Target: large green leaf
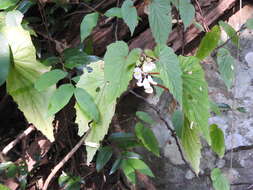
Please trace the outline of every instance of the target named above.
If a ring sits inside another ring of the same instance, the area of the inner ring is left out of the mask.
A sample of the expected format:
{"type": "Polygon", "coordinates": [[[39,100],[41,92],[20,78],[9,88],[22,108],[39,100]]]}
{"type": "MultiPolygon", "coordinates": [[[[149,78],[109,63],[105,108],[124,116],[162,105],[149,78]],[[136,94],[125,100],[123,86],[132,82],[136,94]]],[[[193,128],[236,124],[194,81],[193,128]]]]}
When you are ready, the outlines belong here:
{"type": "Polygon", "coordinates": [[[96,104],[95,105],[93,97],[82,88],[76,88],[74,94],[78,105],[82,110],[84,112],[86,116],[90,118],[90,120],[94,120],[95,122],[99,122],[100,116],[99,111],[96,104]]]}
{"type": "Polygon", "coordinates": [[[169,88],[170,91],[173,95],[176,100],[181,104],[182,104],[182,79],[181,77],[182,73],[177,56],[176,55],[172,49],[169,47],[166,46],[162,47],[159,53],[159,60],[157,63],[158,69],[160,73],[160,77],[166,87],[169,88]]]}
{"type": "Polygon", "coordinates": [[[75,89],[73,85],[71,84],[65,84],[63,85],[62,85],[55,91],[50,99],[50,101],[48,111],[48,115],[53,115],[59,111],[66,105],[67,105],[72,96],[73,96],[74,90],[75,89]]]}
{"type": "Polygon", "coordinates": [[[6,9],[17,4],[19,0],[1,0],[0,3],[0,9],[6,9]]]}
{"type": "Polygon", "coordinates": [[[109,82],[108,88],[109,88],[110,93],[107,98],[109,102],[114,100],[122,94],[127,89],[129,82],[132,78],[133,71],[135,62],[138,60],[140,54],[140,50],[138,49],[133,49],[128,56],[128,47],[126,43],[122,41],[117,41],[117,42],[110,44],[107,48],[107,50],[104,58],[105,64],[105,80],[109,82]]]}
{"type": "Polygon", "coordinates": [[[178,7],[180,15],[180,16],[184,24],[185,28],[186,28],[191,24],[192,24],[193,21],[195,16],[195,9],[193,5],[191,4],[189,0],[180,0],[179,3],[179,9],[178,7]]]}
{"type": "Polygon", "coordinates": [[[137,137],[138,137],[145,147],[146,148],[157,156],[159,156],[160,155],[159,150],[159,145],[157,140],[152,130],[147,127],[144,127],[142,123],[137,123],[135,127],[135,132],[137,137]]]}
{"type": "Polygon", "coordinates": [[[182,130],[181,141],[187,160],[190,162],[192,167],[196,173],[197,174],[199,173],[199,169],[201,154],[201,144],[196,128],[192,128],[192,130],[189,125],[189,121],[187,120],[185,120],[184,125],[182,130]]]}
{"type": "Polygon", "coordinates": [[[171,33],[172,27],[172,23],[170,2],[167,0],[152,0],[150,4],[149,5],[149,15],[148,17],[151,30],[157,44],[166,44],[170,31],[171,33]]]}
{"type": "Polygon", "coordinates": [[[227,23],[223,21],[219,21],[219,24],[224,30],[231,39],[232,42],[237,46],[239,46],[239,37],[236,32],[234,28],[227,23]]]}
{"type": "MultiPolygon", "coordinates": [[[[92,72],[88,72],[85,68],[84,73],[77,84],[77,87],[82,88],[93,97],[94,100],[97,105],[100,112],[100,121],[97,123],[93,122],[91,125],[92,129],[86,139],[86,144],[93,143],[99,144],[104,137],[107,132],[113,116],[115,111],[116,100],[108,102],[106,97],[108,97],[111,93],[109,89],[106,81],[104,77],[104,61],[100,61],[89,64],[89,66],[92,70],[92,72]]],[[[78,104],[75,105],[76,111],[76,121],[79,125],[79,129],[78,133],[81,137],[88,129],[88,124],[90,121],[90,117],[80,108],[78,104]]],[[[87,161],[89,164],[92,160],[98,148],[99,147],[93,147],[86,145],[87,155],[87,161]]]]}
{"type": "Polygon", "coordinates": [[[129,0],[125,0],[121,8],[123,20],[124,20],[130,29],[131,33],[132,36],[134,31],[134,30],[138,23],[138,20],[137,11],[133,4],[133,1],[129,0]]]}
{"type": "Polygon", "coordinates": [[[33,123],[35,127],[43,133],[50,141],[54,141],[52,121],[54,117],[47,117],[47,111],[50,98],[56,86],[53,86],[45,91],[41,92],[37,91],[34,87],[34,83],[41,75],[49,70],[49,68],[36,61],[36,52],[31,40],[29,33],[21,28],[22,15],[19,11],[14,11],[7,13],[6,17],[9,17],[8,21],[6,18],[6,26],[1,29],[2,33],[7,40],[11,48],[13,56],[13,65],[11,66],[9,74],[7,80],[7,92],[12,96],[14,100],[18,105],[19,108],[24,114],[29,123],[33,123]],[[9,21],[11,17],[13,20],[9,21]]]}
{"type": "Polygon", "coordinates": [[[81,23],[80,28],[81,41],[82,41],[89,36],[93,29],[97,24],[99,14],[96,12],[88,14],[83,18],[83,19],[81,23]]]}
{"type": "Polygon", "coordinates": [[[222,48],[218,50],[217,57],[217,62],[219,70],[220,73],[222,78],[228,89],[231,88],[235,75],[234,66],[235,68],[235,62],[234,58],[233,58],[228,50],[224,48],[222,48]]]}
{"type": "Polygon", "coordinates": [[[10,50],[8,42],[2,34],[0,34],[0,65],[0,86],[4,83],[7,77],[9,72],[10,62],[10,50]]]}
{"type": "Polygon", "coordinates": [[[220,36],[221,32],[219,26],[214,26],[211,30],[210,32],[206,33],[206,34],[203,39],[202,39],[196,54],[196,58],[197,57],[201,60],[202,60],[208,56],[209,56],[212,51],[216,48],[220,39],[220,36]]]}
{"type": "Polygon", "coordinates": [[[216,124],[212,124],[210,127],[211,146],[213,151],[217,153],[220,157],[223,157],[225,153],[225,143],[223,131],[219,128],[218,127],[216,124]]]}
{"type": "Polygon", "coordinates": [[[183,73],[182,77],[183,79],[183,111],[185,115],[188,119],[191,125],[194,129],[196,127],[200,131],[201,131],[208,143],[210,144],[210,140],[208,120],[209,116],[210,116],[209,109],[208,87],[205,79],[204,72],[199,63],[199,60],[195,57],[186,57],[180,56],[179,61],[180,59],[181,66],[183,73]]]}
{"type": "Polygon", "coordinates": [[[217,190],[230,190],[230,185],[227,178],[224,176],[219,168],[214,168],[211,173],[211,177],[213,184],[214,189],[217,190]]]}

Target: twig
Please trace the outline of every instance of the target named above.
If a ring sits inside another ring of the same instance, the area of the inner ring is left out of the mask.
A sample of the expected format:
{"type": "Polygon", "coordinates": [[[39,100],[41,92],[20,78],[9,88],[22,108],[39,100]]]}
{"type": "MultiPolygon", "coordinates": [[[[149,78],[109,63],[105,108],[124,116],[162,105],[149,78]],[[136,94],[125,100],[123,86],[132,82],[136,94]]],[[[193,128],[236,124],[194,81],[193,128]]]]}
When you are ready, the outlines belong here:
{"type": "Polygon", "coordinates": [[[104,14],[96,10],[97,6],[94,8],[93,7],[89,5],[84,2],[78,3],[74,3],[71,2],[67,4],[79,4],[83,5],[92,11],[96,12],[102,16],[104,16],[104,14]]]}
{"type": "MultiPolygon", "coordinates": [[[[115,29],[114,36],[115,34],[115,41],[118,41],[118,18],[116,18],[115,29]]],[[[119,5],[119,0],[117,0],[117,8],[119,5]]]]}
{"type": "MultiPolygon", "coordinates": [[[[64,165],[73,155],[80,147],[84,142],[88,135],[91,129],[91,126],[88,131],[86,133],[75,146],[59,163],[55,166],[47,178],[43,186],[42,190],[47,190],[50,183],[52,179],[56,174],[64,165]]],[[[90,121],[89,125],[91,123],[90,121]]]]}
{"type": "Polygon", "coordinates": [[[184,162],[195,175],[196,175],[195,172],[188,163],[185,158],[183,154],[183,152],[178,139],[176,135],[176,133],[171,127],[167,121],[163,118],[160,112],[156,107],[151,104],[143,97],[132,90],[128,91],[137,97],[137,98],[141,99],[147,103],[147,105],[155,111],[161,121],[165,124],[166,128],[170,131],[173,138],[174,138],[179,151],[182,159],[184,162]]]}
{"type": "Polygon", "coordinates": [[[240,146],[226,151],[225,154],[227,154],[233,152],[237,152],[247,150],[252,150],[253,149],[253,145],[248,145],[246,146],[240,146]]]}
{"type": "Polygon", "coordinates": [[[198,1],[199,0],[195,0],[197,6],[200,12],[201,18],[202,19],[202,23],[206,31],[207,32],[211,31],[210,30],[207,24],[206,23],[205,18],[204,18],[202,10],[200,5],[198,1]]]}
{"type": "Polygon", "coordinates": [[[10,143],[2,150],[2,154],[6,155],[18,142],[26,136],[30,134],[33,130],[35,130],[34,126],[32,125],[31,124],[28,128],[19,135],[18,134],[17,138],[10,143]]]}

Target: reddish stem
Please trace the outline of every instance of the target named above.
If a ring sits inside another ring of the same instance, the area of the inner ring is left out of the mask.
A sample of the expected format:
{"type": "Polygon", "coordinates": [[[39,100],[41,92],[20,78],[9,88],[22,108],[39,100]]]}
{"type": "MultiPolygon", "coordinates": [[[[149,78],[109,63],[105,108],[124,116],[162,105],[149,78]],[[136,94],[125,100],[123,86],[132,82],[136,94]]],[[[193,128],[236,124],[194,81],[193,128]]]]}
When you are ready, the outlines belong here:
{"type": "Polygon", "coordinates": [[[164,90],[169,91],[169,89],[164,86],[160,84],[157,84],[153,86],[157,86],[164,89],[164,90]]]}

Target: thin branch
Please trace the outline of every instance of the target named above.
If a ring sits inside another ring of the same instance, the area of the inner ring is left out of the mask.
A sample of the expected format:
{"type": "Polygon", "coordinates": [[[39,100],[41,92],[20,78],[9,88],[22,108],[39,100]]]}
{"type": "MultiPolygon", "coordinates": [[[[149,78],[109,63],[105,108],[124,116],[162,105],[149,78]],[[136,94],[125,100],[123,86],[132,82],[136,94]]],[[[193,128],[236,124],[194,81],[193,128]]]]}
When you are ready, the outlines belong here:
{"type": "Polygon", "coordinates": [[[10,143],[2,150],[2,154],[5,155],[15,146],[18,142],[26,136],[28,136],[31,132],[35,130],[34,126],[32,125],[31,124],[28,128],[19,135],[18,134],[17,138],[10,143]]]}
{"type": "Polygon", "coordinates": [[[197,6],[200,12],[201,18],[202,19],[202,23],[206,31],[207,32],[211,31],[210,30],[207,24],[206,23],[205,18],[204,18],[202,10],[200,5],[198,1],[199,0],[195,0],[197,6]]]}
{"type": "Polygon", "coordinates": [[[137,97],[137,98],[141,99],[146,103],[147,103],[148,106],[154,110],[161,121],[165,124],[166,128],[170,131],[173,138],[174,138],[179,151],[182,159],[184,162],[195,175],[195,171],[194,171],[186,160],[183,154],[183,152],[180,144],[178,139],[176,135],[176,133],[165,119],[163,118],[161,113],[160,110],[153,105],[148,102],[144,97],[138,94],[132,90],[128,91],[137,97]]]}
{"type": "Polygon", "coordinates": [[[240,146],[226,151],[225,154],[227,154],[233,152],[238,152],[248,150],[252,150],[253,149],[253,145],[247,145],[245,146],[240,146]]]}
{"type": "MultiPolygon", "coordinates": [[[[43,186],[42,190],[47,190],[50,183],[53,178],[56,174],[64,165],[73,155],[80,147],[84,142],[88,135],[91,129],[91,126],[88,131],[86,133],[75,146],[59,163],[55,166],[47,178],[43,186]]],[[[89,125],[91,123],[90,121],[89,125]]]]}

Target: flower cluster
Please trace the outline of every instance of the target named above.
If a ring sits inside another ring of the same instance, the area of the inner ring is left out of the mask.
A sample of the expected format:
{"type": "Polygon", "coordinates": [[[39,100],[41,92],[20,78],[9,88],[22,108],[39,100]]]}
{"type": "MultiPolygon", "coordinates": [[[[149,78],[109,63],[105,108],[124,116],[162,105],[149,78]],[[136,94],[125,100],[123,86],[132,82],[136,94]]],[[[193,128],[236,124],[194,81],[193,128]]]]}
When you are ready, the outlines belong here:
{"type": "Polygon", "coordinates": [[[140,62],[141,60],[141,65],[136,67],[134,70],[134,77],[137,81],[137,86],[141,87],[142,85],[144,88],[146,93],[153,93],[153,89],[151,85],[156,85],[158,84],[154,81],[149,73],[150,72],[156,68],[156,66],[152,60],[151,58],[147,57],[141,57],[140,62]]]}

